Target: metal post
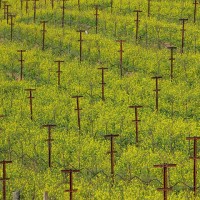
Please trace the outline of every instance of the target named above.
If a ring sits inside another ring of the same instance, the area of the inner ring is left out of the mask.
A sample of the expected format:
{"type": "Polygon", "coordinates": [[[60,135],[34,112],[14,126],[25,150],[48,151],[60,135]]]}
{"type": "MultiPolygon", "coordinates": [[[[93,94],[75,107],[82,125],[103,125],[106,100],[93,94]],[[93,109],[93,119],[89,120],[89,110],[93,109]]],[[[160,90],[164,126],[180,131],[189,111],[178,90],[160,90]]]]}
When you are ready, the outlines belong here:
{"type": "Polygon", "coordinates": [[[194,144],[193,145],[193,157],[190,157],[191,160],[192,158],[194,162],[193,173],[193,187],[194,195],[196,195],[197,191],[197,161],[199,158],[197,155],[197,141],[200,140],[200,137],[194,136],[196,137],[186,137],[186,140],[193,140],[194,144]]]}
{"type": "Polygon", "coordinates": [[[101,67],[103,68],[97,68],[100,69],[102,72],[102,82],[100,83],[102,86],[102,100],[105,101],[104,90],[104,86],[106,83],[104,81],[104,70],[105,70],[109,69],[107,68],[101,67]]]}
{"type": "Polygon", "coordinates": [[[156,89],[152,91],[155,91],[156,93],[156,111],[158,111],[158,93],[160,90],[158,87],[158,80],[162,78],[161,76],[156,76],[151,78],[156,80],[156,89]]]}
{"type": "Polygon", "coordinates": [[[34,97],[32,95],[32,91],[35,91],[37,89],[25,89],[25,91],[29,91],[29,97],[28,97],[30,100],[30,115],[31,113],[30,117],[32,121],[33,119],[33,111],[32,100],[34,97]]]}
{"type": "Polygon", "coordinates": [[[142,108],[144,106],[138,106],[140,105],[136,106],[129,106],[129,108],[134,108],[135,110],[135,120],[132,121],[135,122],[136,132],[135,130],[136,134],[136,143],[137,145],[139,141],[138,136],[138,124],[141,120],[138,119],[138,108],[142,108]]]}
{"type": "Polygon", "coordinates": [[[46,140],[48,143],[48,165],[50,169],[52,165],[51,164],[51,158],[52,150],[51,143],[53,140],[51,136],[51,129],[57,125],[50,124],[45,125],[41,126],[44,127],[48,128],[48,139],[46,140]]]}
{"type": "Polygon", "coordinates": [[[114,153],[116,153],[116,151],[114,149],[114,138],[120,136],[117,134],[115,135],[113,134],[109,135],[106,135],[103,137],[111,139],[110,140],[110,151],[106,153],[110,154],[111,158],[110,156],[111,170],[111,175],[113,183],[114,183],[114,173],[115,175],[114,170],[114,153]]]}
{"type": "Polygon", "coordinates": [[[25,50],[17,50],[17,52],[20,52],[20,60],[17,61],[20,61],[21,65],[20,76],[20,80],[24,79],[23,78],[23,62],[26,60],[23,60],[23,53],[27,51],[25,50]]]}
{"type": "Polygon", "coordinates": [[[3,200],[6,200],[6,181],[10,179],[6,177],[6,164],[11,163],[13,162],[11,161],[6,161],[4,160],[0,162],[1,165],[2,163],[3,167],[3,176],[0,180],[3,181],[3,191],[2,191],[3,193],[2,198],[3,196],[3,200]]]}
{"type": "Polygon", "coordinates": [[[120,52],[120,70],[121,78],[123,75],[123,63],[122,65],[123,61],[123,52],[124,54],[123,46],[123,42],[125,42],[125,40],[117,40],[115,41],[120,43],[120,50],[117,52],[120,52]]]}
{"type": "Polygon", "coordinates": [[[80,172],[80,170],[76,170],[70,169],[68,170],[61,170],[62,173],[68,173],[70,177],[70,183],[69,181],[70,189],[69,190],[65,190],[65,192],[69,192],[70,194],[70,200],[73,200],[73,193],[78,191],[78,190],[73,188],[73,173],[80,172]]]}
{"type": "Polygon", "coordinates": [[[77,110],[78,118],[78,122],[79,132],[81,129],[81,123],[80,116],[80,112],[82,109],[80,107],[79,102],[79,98],[84,97],[82,96],[72,96],[72,98],[76,98],[77,106],[78,107],[74,110],[77,110]]]}
{"type": "Polygon", "coordinates": [[[185,18],[183,18],[178,20],[182,21],[182,30],[181,28],[182,34],[182,40],[181,53],[185,52],[184,51],[184,47],[185,33],[186,29],[185,28],[185,22],[189,20],[185,18]]]}
{"type": "Polygon", "coordinates": [[[165,187],[161,188],[158,188],[158,191],[163,191],[163,196],[164,198],[162,199],[167,200],[167,194],[169,190],[172,190],[172,188],[168,188],[167,182],[168,182],[167,178],[168,176],[167,172],[168,168],[172,167],[176,167],[176,164],[171,164],[163,163],[165,164],[158,165],[154,165],[155,168],[163,168],[163,186],[165,187]]]}

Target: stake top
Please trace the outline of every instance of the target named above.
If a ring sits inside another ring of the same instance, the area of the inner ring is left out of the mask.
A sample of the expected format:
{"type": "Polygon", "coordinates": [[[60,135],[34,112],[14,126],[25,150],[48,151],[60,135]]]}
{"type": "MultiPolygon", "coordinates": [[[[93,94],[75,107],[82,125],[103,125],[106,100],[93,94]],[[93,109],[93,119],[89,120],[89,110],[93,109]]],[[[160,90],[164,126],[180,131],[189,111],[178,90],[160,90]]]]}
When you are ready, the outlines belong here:
{"type": "Polygon", "coordinates": [[[196,136],[192,136],[194,137],[186,137],[186,140],[200,140],[200,137],[196,136]]]}
{"type": "Polygon", "coordinates": [[[17,50],[17,52],[26,52],[26,50],[17,50]]]}
{"type": "Polygon", "coordinates": [[[37,89],[25,89],[25,91],[35,91],[37,89]]]}
{"type": "Polygon", "coordinates": [[[78,96],[72,96],[72,98],[80,98],[84,96],[80,96],[76,95],[78,96]]]}
{"type": "Polygon", "coordinates": [[[116,40],[116,42],[126,42],[126,40],[116,40]]]}
{"type": "Polygon", "coordinates": [[[61,60],[57,60],[53,62],[59,62],[57,63],[65,62],[61,60]]]}
{"type": "Polygon", "coordinates": [[[168,167],[166,168],[172,167],[176,167],[178,165],[174,164],[170,164],[164,163],[165,164],[154,165],[155,168],[165,168],[168,167]]]}
{"type": "Polygon", "coordinates": [[[106,135],[103,137],[107,138],[118,137],[120,135],[118,134],[108,134],[110,135],[106,135]]]}
{"type": "Polygon", "coordinates": [[[188,21],[188,18],[181,18],[178,20],[183,21],[188,21]]]}
{"type": "Polygon", "coordinates": [[[0,119],[1,118],[5,117],[5,115],[0,115],[0,119]]]}
{"type": "Polygon", "coordinates": [[[85,32],[85,30],[77,30],[77,32],[81,32],[79,33],[84,32],[85,32]]]}
{"type": "Polygon", "coordinates": [[[8,16],[15,17],[16,17],[16,14],[9,13],[8,16]]]}
{"type": "Polygon", "coordinates": [[[2,160],[4,161],[0,161],[0,164],[12,163],[12,161],[8,161],[2,160]]]}
{"type": "Polygon", "coordinates": [[[144,107],[139,105],[135,105],[133,106],[129,106],[129,108],[140,108],[144,107]]]}
{"type": "Polygon", "coordinates": [[[96,69],[104,70],[109,68],[103,67],[99,68],[96,69]]]}
{"type": "Polygon", "coordinates": [[[44,23],[44,24],[48,22],[47,20],[43,20],[41,21],[40,22],[40,23],[44,23]]]}
{"type": "Polygon", "coordinates": [[[69,173],[80,172],[80,170],[72,169],[64,169],[66,170],[61,170],[61,172],[65,173],[69,173]]]}
{"type": "Polygon", "coordinates": [[[159,79],[163,77],[161,76],[156,76],[152,77],[152,79],[159,79]]]}
{"type": "Polygon", "coordinates": [[[135,10],[132,12],[143,12],[140,10],[135,10]]]}
{"type": "Polygon", "coordinates": [[[42,127],[55,127],[57,125],[51,124],[45,124],[47,125],[42,125],[42,127]]]}
{"type": "Polygon", "coordinates": [[[174,46],[167,46],[168,49],[176,49],[178,47],[174,46]]]}

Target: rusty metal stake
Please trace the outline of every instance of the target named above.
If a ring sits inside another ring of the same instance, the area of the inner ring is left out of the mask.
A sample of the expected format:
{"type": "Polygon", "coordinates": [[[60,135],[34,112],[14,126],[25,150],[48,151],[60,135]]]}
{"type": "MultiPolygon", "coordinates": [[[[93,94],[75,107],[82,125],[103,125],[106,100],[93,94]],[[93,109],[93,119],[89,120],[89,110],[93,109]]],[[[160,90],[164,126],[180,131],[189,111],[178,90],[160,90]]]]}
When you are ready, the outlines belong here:
{"type": "Polygon", "coordinates": [[[82,96],[72,96],[72,98],[76,98],[77,104],[77,108],[74,110],[77,110],[78,118],[78,122],[79,132],[81,129],[81,123],[80,116],[80,112],[82,109],[80,107],[79,102],[79,98],[84,97],[82,96]]]}
{"type": "Polygon", "coordinates": [[[6,15],[7,25],[9,22],[9,13],[10,15],[9,11],[9,7],[11,7],[11,5],[5,4],[6,10],[6,15]]]}
{"type": "Polygon", "coordinates": [[[168,175],[167,172],[168,168],[172,167],[176,167],[176,164],[171,164],[163,163],[165,164],[158,165],[154,165],[155,168],[163,168],[163,188],[158,188],[158,191],[163,191],[163,194],[164,200],[167,200],[167,194],[169,190],[172,190],[172,188],[169,188],[167,182],[168,184],[168,178],[167,180],[168,175]]]}
{"type": "Polygon", "coordinates": [[[25,91],[29,91],[29,97],[28,97],[30,100],[30,111],[31,117],[30,117],[32,121],[33,119],[33,109],[31,108],[33,108],[32,104],[32,100],[34,97],[32,95],[32,91],[35,91],[37,89],[25,89],[25,91]]]}
{"type": "Polygon", "coordinates": [[[24,79],[23,78],[23,63],[25,60],[23,58],[23,53],[27,51],[25,50],[17,50],[17,52],[20,52],[20,60],[17,61],[20,61],[21,65],[20,76],[20,80],[24,79]]]}
{"type": "Polygon", "coordinates": [[[123,42],[125,42],[125,40],[117,40],[115,41],[120,43],[120,50],[117,52],[120,52],[120,70],[121,78],[123,75],[123,65],[122,67],[123,59],[123,52],[124,54],[123,46],[123,42]]]}
{"type": "Polygon", "coordinates": [[[28,13],[29,5],[28,7],[28,2],[30,2],[30,0],[24,0],[26,3],[26,14],[28,13]]]}
{"type": "Polygon", "coordinates": [[[171,58],[168,59],[171,61],[170,77],[172,82],[173,76],[173,63],[175,59],[173,56],[174,50],[177,48],[174,46],[168,46],[170,47],[166,47],[171,50],[171,58]]]}
{"type": "Polygon", "coordinates": [[[94,14],[96,17],[96,35],[98,32],[98,15],[99,17],[98,11],[99,5],[95,5],[95,7],[96,13],[94,14]]]}
{"type": "Polygon", "coordinates": [[[47,30],[46,29],[46,25],[47,21],[41,21],[41,22],[43,25],[43,30],[41,30],[43,33],[42,46],[42,50],[44,50],[45,42],[45,34],[47,30]]]}
{"type": "Polygon", "coordinates": [[[135,130],[136,134],[136,143],[137,145],[139,141],[138,138],[138,122],[142,121],[138,119],[138,108],[142,108],[144,106],[129,106],[129,108],[134,108],[135,110],[135,120],[132,121],[135,122],[136,132],[135,130]]]}
{"type": "Polygon", "coordinates": [[[113,0],[110,0],[111,13],[112,15],[113,9],[113,0]]]}
{"type": "Polygon", "coordinates": [[[53,61],[57,63],[58,63],[58,71],[57,69],[58,77],[58,86],[60,86],[60,75],[62,71],[60,69],[61,63],[65,62],[60,60],[59,60],[57,61],[53,61]]]}
{"type": "Polygon", "coordinates": [[[194,136],[196,137],[186,137],[186,140],[192,140],[194,141],[193,148],[194,149],[193,152],[193,157],[191,157],[189,158],[194,160],[193,175],[193,187],[194,195],[196,195],[197,191],[197,160],[200,159],[197,155],[197,141],[200,140],[200,137],[194,136]]]}
{"type": "Polygon", "coordinates": [[[36,8],[37,10],[36,6],[37,4],[36,3],[40,0],[32,0],[34,4],[34,24],[36,20],[36,8]]]}
{"type": "Polygon", "coordinates": [[[54,0],[51,0],[52,9],[54,9],[54,0]]]}
{"type": "Polygon", "coordinates": [[[101,67],[103,68],[97,68],[101,70],[102,70],[102,82],[100,83],[102,86],[102,100],[105,101],[104,90],[104,86],[106,83],[104,81],[104,70],[105,70],[109,69],[107,68],[101,67]]]}
{"type": "Polygon", "coordinates": [[[77,189],[73,189],[73,173],[81,172],[80,171],[80,170],[66,169],[68,170],[61,170],[62,173],[68,173],[70,178],[70,183],[69,181],[70,189],[69,190],[65,190],[65,192],[69,192],[70,194],[70,200],[74,199],[73,198],[73,193],[79,191],[77,189]]]}
{"type": "Polygon", "coordinates": [[[48,139],[46,140],[48,143],[48,165],[50,169],[52,165],[51,164],[51,159],[52,151],[52,147],[51,143],[53,140],[51,137],[51,129],[57,125],[50,124],[45,125],[41,126],[44,127],[48,128],[48,139]]]}
{"type": "Polygon", "coordinates": [[[136,25],[136,43],[138,40],[138,36],[139,24],[140,20],[139,19],[139,13],[143,11],[140,10],[135,10],[133,11],[137,13],[136,16],[136,21],[135,19],[136,25]]]}
{"type": "MultiPolygon", "coordinates": [[[[21,12],[23,9],[23,0],[20,0],[21,5],[20,3],[21,7],[21,12]]],[[[0,8],[1,8],[1,7],[0,6],[0,8]]]]}
{"type": "Polygon", "coordinates": [[[65,15],[65,2],[70,0],[62,0],[62,5],[63,3],[62,8],[62,29],[64,27],[65,15]]]}
{"type": "Polygon", "coordinates": [[[3,198],[1,199],[6,200],[6,181],[10,179],[6,177],[6,164],[11,163],[13,162],[11,161],[6,161],[4,160],[0,162],[0,164],[3,164],[3,176],[0,180],[3,181],[3,196],[2,194],[3,198]]]}
{"type": "Polygon", "coordinates": [[[14,14],[9,14],[8,17],[10,17],[10,21],[11,19],[10,23],[11,31],[10,29],[11,33],[11,42],[13,38],[13,29],[14,23],[13,22],[13,18],[17,16],[14,14]]]}
{"type": "Polygon", "coordinates": [[[198,3],[197,0],[195,0],[193,4],[194,4],[194,23],[196,23],[196,20],[197,8],[198,3]]]}
{"type": "Polygon", "coordinates": [[[182,34],[182,40],[181,53],[183,53],[184,49],[183,51],[184,47],[185,33],[186,29],[185,28],[185,22],[189,20],[185,18],[183,18],[178,20],[182,21],[182,30],[181,28],[182,34]]]}
{"type": "Polygon", "coordinates": [[[158,93],[160,90],[158,87],[158,80],[162,78],[161,76],[156,76],[151,78],[156,80],[156,89],[152,91],[155,91],[156,93],[156,111],[158,111],[158,93]]]}
{"type": "Polygon", "coordinates": [[[2,1],[3,5],[4,15],[4,21],[6,18],[6,5],[7,1],[2,1]]]}
{"type": "Polygon", "coordinates": [[[80,43],[80,62],[82,62],[82,43],[84,40],[82,38],[82,33],[86,31],[84,30],[78,30],[77,32],[81,33],[80,34],[80,39],[78,40],[80,43]]]}
{"type": "Polygon", "coordinates": [[[115,134],[109,134],[111,135],[106,135],[103,137],[111,139],[110,140],[110,151],[108,152],[107,153],[111,155],[110,159],[111,167],[111,175],[113,183],[114,183],[114,173],[115,175],[114,170],[114,165],[115,167],[114,160],[114,153],[118,153],[114,150],[114,138],[120,136],[117,134],[113,135],[115,134]]]}
{"type": "Polygon", "coordinates": [[[78,8],[80,12],[80,0],[78,0],[78,8]]]}
{"type": "Polygon", "coordinates": [[[151,3],[150,5],[151,1],[152,0],[148,0],[148,17],[150,17],[150,13],[151,3]]]}

